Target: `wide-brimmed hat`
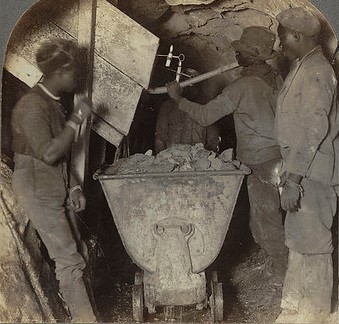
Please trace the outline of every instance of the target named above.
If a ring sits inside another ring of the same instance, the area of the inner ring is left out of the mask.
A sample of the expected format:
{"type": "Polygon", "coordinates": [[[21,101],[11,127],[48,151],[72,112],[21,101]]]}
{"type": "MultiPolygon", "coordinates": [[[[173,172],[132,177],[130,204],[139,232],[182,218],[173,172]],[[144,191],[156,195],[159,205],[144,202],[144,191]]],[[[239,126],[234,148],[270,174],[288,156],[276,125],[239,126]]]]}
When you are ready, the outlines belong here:
{"type": "Polygon", "coordinates": [[[290,8],[279,13],[277,17],[278,22],[284,27],[290,30],[296,31],[304,35],[311,37],[318,35],[321,31],[321,24],[319,19],[313,14],[305,9],[301,7],[297,7],[295,8],[290,8]]]}
{"type": "Polygon", "coordinates": [[[267,60],[273,58],[277,53],[273,49],[276,39],[276,35],[267,28],[260,26],[250,26],[252,27],[245,28],[239,40],[233,41],[232,45],[236,51],[248,54],[254,58],[262,60],[267,60]]]}

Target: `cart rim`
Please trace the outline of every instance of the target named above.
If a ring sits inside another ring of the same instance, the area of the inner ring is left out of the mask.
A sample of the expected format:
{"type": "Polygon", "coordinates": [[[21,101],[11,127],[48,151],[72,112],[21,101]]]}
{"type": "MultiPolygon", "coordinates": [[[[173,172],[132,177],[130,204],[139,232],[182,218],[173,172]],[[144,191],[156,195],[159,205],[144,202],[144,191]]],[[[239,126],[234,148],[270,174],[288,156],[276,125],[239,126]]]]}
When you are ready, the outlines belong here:
{"type": "Polygon", "coordinates": [[[217,170],[213,171],[209,170],[203,171],[183,171],[160,173],[144,173],[122,174],[107,174],[100,170],[93,175],[94,180],[100,180],[123,179],[129,179],[152,178],[163,178],[188,177],[211,176],[216,176],[239,175],[243,176],[248,175],[252,172],[248,167],[242,165],[241,169],[235,170],[217,170]]]}

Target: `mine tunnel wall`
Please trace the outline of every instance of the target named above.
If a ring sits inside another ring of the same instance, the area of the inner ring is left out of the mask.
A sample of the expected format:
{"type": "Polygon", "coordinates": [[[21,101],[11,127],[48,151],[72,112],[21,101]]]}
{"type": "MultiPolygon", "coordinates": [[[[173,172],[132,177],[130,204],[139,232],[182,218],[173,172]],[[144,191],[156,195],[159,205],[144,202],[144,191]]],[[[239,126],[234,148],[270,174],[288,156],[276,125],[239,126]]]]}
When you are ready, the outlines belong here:
{"type": "MultiPolygon", "coordinates": [[[[265,26],[276,32],[277,24],[275,17],[280,11],[292,6],[306,6],[309,2],[302,0],[275,0],[269,1],[263,0],[251,1],[241,0],[215,1],[206,5],[170,6],[164,1],[154,0],[149,2],[132,0],[121,2],[120,8],[142,25],[151,31],[161,39],[159,51],[163,54],[167,53],[170,44],[174,44],[175,54],[184,53],[186,58],[184,62],[184,67],[192,67],[203,73],[224,65],[234,62],[235,58],[231,43],[234,39],[239,39],[243,29],[249,26],[256,25],[265,26]]],[[[142,133],[142,143],[132,142],[133,152],[144,152],[148,148],[152,148],[152,144],[157,109],[166,96],[154,98],[146,96],[138,107],[134,128],[131,128],[137,138],[142,133]]],[[[5,72],[4,76],[2,106],[2,152],[11,158],[12,154],[10,147],[10,115],[15,103],[27,89],[26,87],[5,72]]],[[[55,292],[55,285],[50,285],[53,280],[53,264],[46,262],[46,256],[41,244],[33,230],[28,228],[21,238],[24,245],[30,247],[29,252],[34,261],[34,271],[40,275],[41,282],[47,282],[49,287],[44,287],[47,296],[52,296],[55,292]]],[[[238,77],[239,72],[235,71],[221,75],[202,83],[203,91],[201,101],[205,102],[215,97],[225,86],[238,77]]],[[[157,60],[152,81],[153,86],[162,85],[174,76],[164,70],[164,61],[157,60]]],[[[326,52],[330,55],[335,44],[332,32],[325,24],[326,36],[322,38],[325,43],[326,52]]],[[[279,55],[271,63],[280,70],[283,75],[287,74],[286,61],[279,55]]],[[[95,206],[101,202],[92,199],[101,195],[100,199],[104,199],[100,193],[92,196],[90,206],[94,209],[88,213],[94,214],[95,206]]],[[[107,150],[106,159],[111,161],[116,149],[111,147],[107,150]]],[[[103,145],[101,140],[94,134],[91,155],[98,142],[103,145]]],[[[52,302],[51,305],[59,305],[54,309],[55,314],[60,313],[60,306],[58,302],[52,302]]],[[[94,161],[89,170],[94,171],[101,161],[94,161]]],[[[234,138],[231,120],[227,124],[234,138]]],[[[234,141],[230,140],[226,146],[234,146],[234,141]]],[[[7,160],[7,165],[12,166],[12,160],[7,160]]],[[[100,191],[100,187],[96,184],[93,188],[100,191]]],[[[111,217],[111,214],[100,217],[111,217]]],[[[18,319],[8,318],[13,321],[18,319]]],[[[110,219],[107,223],[112,223],[110,219]]]]}

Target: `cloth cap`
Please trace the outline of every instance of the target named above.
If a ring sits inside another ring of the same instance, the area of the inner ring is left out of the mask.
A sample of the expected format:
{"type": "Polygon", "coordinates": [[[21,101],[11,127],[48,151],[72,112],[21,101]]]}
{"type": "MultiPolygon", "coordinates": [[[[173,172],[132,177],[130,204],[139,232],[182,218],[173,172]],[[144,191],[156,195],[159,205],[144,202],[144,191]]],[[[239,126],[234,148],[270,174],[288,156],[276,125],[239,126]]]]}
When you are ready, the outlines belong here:
{"type": "Polygon", "coordinates": [[[50,73],[60,68],[65,68],[73,66],[77,66],[79,59],[79,49],[77,45],[74,41],[58,38],[44,42],[37,51],[36,56],[36,62],[38,67],[43,74],[50,73]]]}
{"type": "Polygon", "coordinates": [[[267,28],[260,26],[253,26],[244,29],[240,39],[232,42],[232,45],[236,51],[248,54],[255,58],[262,60],[267,60],[272,58],[277,54],[273,49],[276,39],[276,35],[267,28]]]}
{"type": "Polygon", "coordinates": [[[295,8],[291,8],[284,11],[278,14],[277,19],[280,24],[287,29],[299,32],[301,34],[311,37],[318,35],[321,31],[321,24],[319,20],[315,15],[303,8],[299,7],[295,8]]]}

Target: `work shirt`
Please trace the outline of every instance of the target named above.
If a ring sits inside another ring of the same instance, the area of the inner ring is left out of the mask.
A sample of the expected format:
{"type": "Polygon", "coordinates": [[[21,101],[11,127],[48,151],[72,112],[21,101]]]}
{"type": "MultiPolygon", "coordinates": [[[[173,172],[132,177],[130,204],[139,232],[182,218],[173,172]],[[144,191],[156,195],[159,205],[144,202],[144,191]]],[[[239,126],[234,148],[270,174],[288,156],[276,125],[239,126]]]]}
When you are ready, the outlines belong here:
{"type": "MultiPolygon", "coordinates": [[[[187,113],[202,126],[210,125],[226,115],[233,113],[237,142],[237,158],[244,163],[251,164],[260,164],[281,157],[279,147],[274,136],[274,123],[276,103],[276,92],[275,90],[280,82],[278,76],[270,82],[265,81],[264,73],[269,75],[272,70],[267,64],[254,70],[252,67],[253,73],[247,73],[243,76],[224,88],[221,94],[206,104],[202,105],[182,99],[179,104],[179,109],[187,113]]],[[[245,72],[251,70],[244,68],[245,72]]]]}
{"type": "Polygon", "coordinates": [[[219,140],[219,132],[217,126],[213,125],[207,127],[203,127],[193,120],[185,113],[177,108],[177,104],[171,100],[167,100],[161,105],[156,125],[156,131],[155,135],[156,139],[156,149],[158,152],[164,149],[168,148],[174,144],[185,144],[194,145],[198,143],[202,143],[206,149],[216,150],[219,140]]]}
{"type": "Polygon", "coordinates": [[[53,166],[47,165],[42,159],[44,153],[46,149],[50,144],[53,138],[59,135],[63,129],[65,122],[65,110],[58,100],[53,99],[38,86],[34,86],[31,90],[20,99],[13,110],[11,123],[13,138],[12,148],[15,154],[15,170],[24,169],[29,173],[34,184],[33,188],[43,193],[53,192],[61,199],[65,199],[66,195],[67,175],[66,158],[62,158],[53,166]]]}
{"type": "Polygon", "coordinates": [[[60,134],[65,124],[65,110],[58,100],[54,100],[39,87],[35,86],[26,94],[20,99],[13,111],[12,116],[12,127],[13,139],[12,148],[15,153],[32,156],[38,159],[42,160],[43,154],[53,138],[60,134]]]}
{"type": "Polygon", "coordinates": [[[284,170],[306,177],[311,180],[334,185],[338,184],[338,144],[339,118],[337,108],[337,81],[333,69],[323,54],[321,48],[317,47],[298,62],[288,75],[285,81],[277,100],[276,130],[276,136],[281,147],[284,160],[284,170]]]}
{"type": "Polygon", "coordinates": [[[59,285],[60,292],[71,313],[74,322],[85,322],[94,323],[95,319],[82,277],[86,264],[82,255],[78,252],[78,248],[82,242],[79,238],[75,239],[74,233],[77,229],[74,223],[71,228],[65,212],[65,205],[67,194],[67,174],[65,158],[60,159],[52,166],[45,163],[42,158],[46,149],[54,138],[62,132],[65,122],[65,112],[58,100],[45,92],[40,87],[35,86],[25,95],[19,101],[14,108],[12,116],[13,146],[15,167],[13,175],[13,189],[18,201],[40,236],[47,249],[49,256],[55,263],[55,272],[59,285]]]}

